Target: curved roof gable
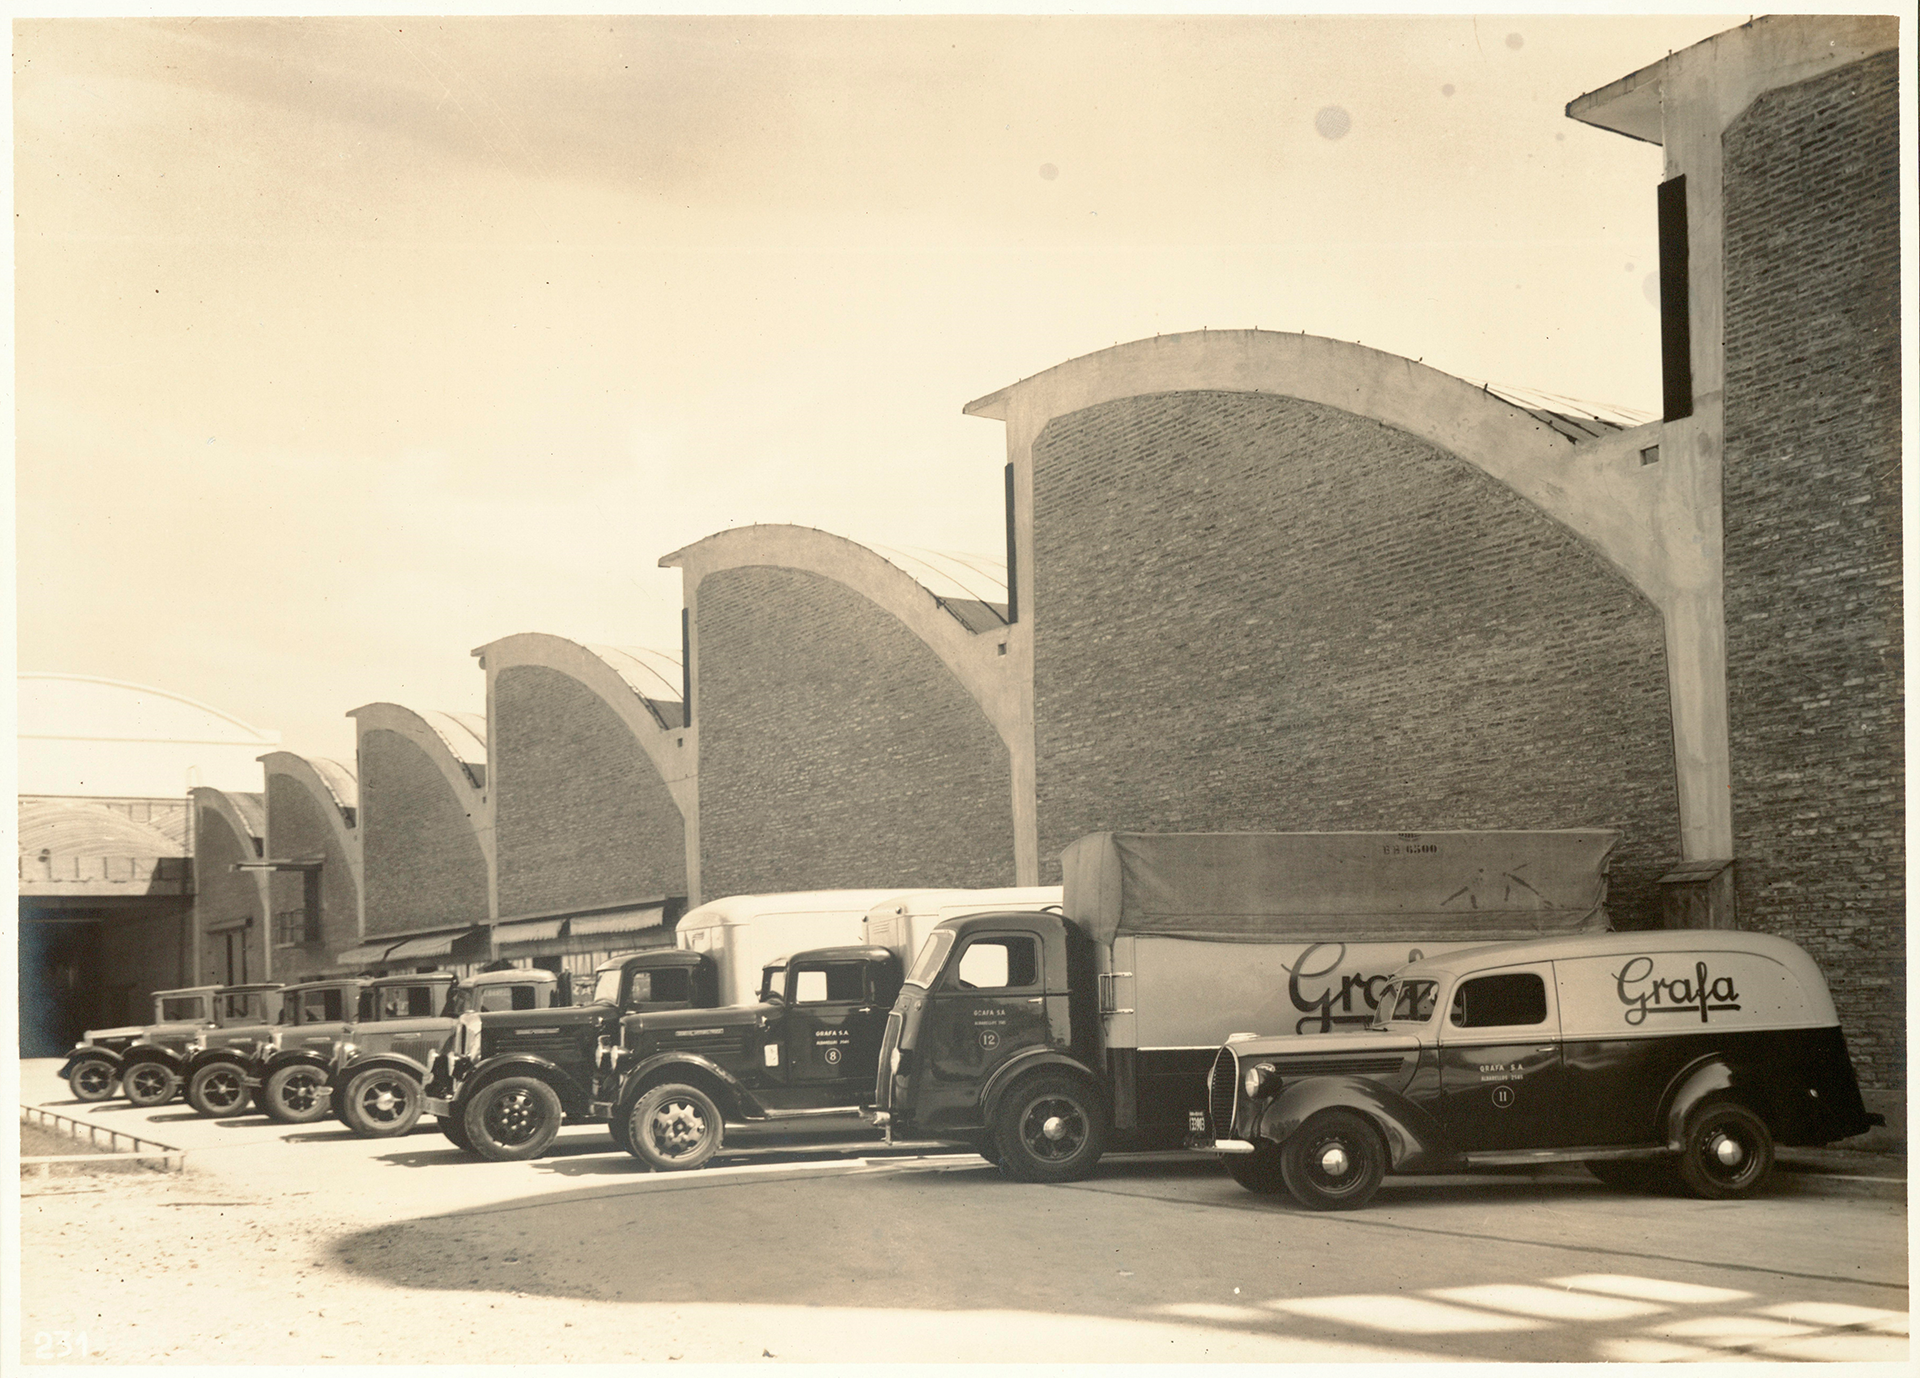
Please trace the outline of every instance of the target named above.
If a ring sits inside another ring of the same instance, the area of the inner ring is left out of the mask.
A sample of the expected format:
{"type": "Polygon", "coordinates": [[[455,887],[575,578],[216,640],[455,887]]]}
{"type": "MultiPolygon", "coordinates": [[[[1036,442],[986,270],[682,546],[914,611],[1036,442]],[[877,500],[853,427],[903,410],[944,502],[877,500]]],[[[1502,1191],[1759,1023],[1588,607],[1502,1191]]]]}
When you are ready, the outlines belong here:
{"type": "Polygon", "coordinates": [[[278,743],[279,733],[259,729],[207,704],[162,689],[96,677],[50,673],[23,672],[18,675],[18,728],[20,736],[230,744],[268,748],[278,743]]]}
{"type": "Polygon", "coordinates": [[[151,857],[186,856],[185,846],[156,828],[103,805],[44,799],[20,800],[18,849],[22,856],[34,856],[45,850],[57,855],[151,857]]]}

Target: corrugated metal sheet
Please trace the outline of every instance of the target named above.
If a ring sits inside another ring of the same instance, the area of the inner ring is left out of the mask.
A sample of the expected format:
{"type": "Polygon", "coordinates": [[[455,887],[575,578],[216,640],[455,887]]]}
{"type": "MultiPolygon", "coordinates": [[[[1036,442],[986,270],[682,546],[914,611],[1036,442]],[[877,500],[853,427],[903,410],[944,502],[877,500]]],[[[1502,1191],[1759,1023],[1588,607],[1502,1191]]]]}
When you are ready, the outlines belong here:
{"type": "Polygon", "coordinates": [[[647,906],[633,909],[588,916],[579,916],[568,920],[570,937],[605,936],[637,932],[660,926],[664,920],[665,906],[647,906]]]}

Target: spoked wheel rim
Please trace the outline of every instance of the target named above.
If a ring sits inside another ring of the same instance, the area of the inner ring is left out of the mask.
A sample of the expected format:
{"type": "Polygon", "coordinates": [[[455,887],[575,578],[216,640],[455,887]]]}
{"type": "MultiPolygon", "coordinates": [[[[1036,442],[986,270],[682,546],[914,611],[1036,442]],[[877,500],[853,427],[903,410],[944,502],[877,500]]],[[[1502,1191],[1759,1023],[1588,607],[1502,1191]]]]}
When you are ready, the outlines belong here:
{"type": "Polygon", "coordinates": [[[371,1123],[385,1125],[397,1123],[404,1117],[408,1101],[407,1089],[398,1076],[376,1078],[362,1087],[357,1102],[362,1115],[371,1123]]]}
{"type": "Polygon", "coordinates": [[[106,1063],[90,1061],[81,1064],[73,1074],[73,1090],[83,1099],[104,1099],[109,1092],[115,1077],[114,1070],[106,1063]]]}
{"type": "Polygon", "coordinates": [[[128,1089],[136,1096],[144,1099],[157,1101],[170,1086],[171,1078],[165,1070],[146,1064],[135,1068],[126,1078],[128,1089]]]}
{"type": "Polygon", "coordinates": [[[711,1130],[702,1106],[687,1098],[674,1097],[663,1101],[652,1110],[645,1127],[649,1142],[656,1152],[664,1159],[684,1159],[699,1150],[711,1130]]]}
{"type": "Polygon", "coordinates": [[[489,1136],[502,1147],[515,1147],[532,1141],[543,1129],[545,1116],[537,1100],[528,1090],[514,1089],[493,1098],[485,1109],[484,1122],[489,1136]]]}
{"type": "Polygon", "coordinates": [[[1026,1108],[1019,1125],[1020,1137],[1028,1152],[1036,1159],[1046,1162],[1065,1162],[1084,1151],[1091,1132],[1085,1111],[1075,1100],[1060,1096],[1047,1096],[1035,1100],[1026,1108]]]}
{"type": "Polygon", "coordinates": [[[248,1093],[242,1076],[238,1069],[222,1069],[205,1074],[199,1081],[199,1095],[204,1102],[219,1111],[230,1111],[245,1102],[248,1093]]]}
{"type": "Polygon", "coordinates": [[[313,1071],[295,1072],[282,1080],[278,1096],[281,1105],[290,1112],[305,1113],[313,1111],[318,1105],[317,1092],[325,1079],[313,1071]]]}

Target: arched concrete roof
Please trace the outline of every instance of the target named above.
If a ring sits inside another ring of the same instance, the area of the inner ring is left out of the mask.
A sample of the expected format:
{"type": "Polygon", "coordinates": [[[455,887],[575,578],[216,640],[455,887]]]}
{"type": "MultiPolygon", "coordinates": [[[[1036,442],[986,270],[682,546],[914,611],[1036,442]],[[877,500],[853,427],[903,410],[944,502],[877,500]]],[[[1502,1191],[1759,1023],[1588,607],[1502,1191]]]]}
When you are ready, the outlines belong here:
{"type": "Polygon", "coordinates": [[[1127,343],[1071,360],[967,404],[965,413],[1004,421],[1017,467],[1050,419],[1122,398],[1172,392],[1225,391],[1287,396],[1342,409],[1413,434],[1485,470],[1575,532],[1659,605],[1674,587],[1694,587],[1702,576],[1692,551],[1656,537],[1654,527],[1667,508],[1692,510],[1700,495],[1691,491],[1687,464],[1644,465],[1639,448],[1657,438],[1657,425],[1627,430],[1565,426],[1556,413],[1525,406],[1420,363],[1361,345],[1302,334],[1239,330],[1190,332],[1127,343]]]}
{"type": "Polygon", "coordinates": [[[184,847],[156,828],[102,805],[63,800],[25,798],[19,801],[18,851],[22,857],[35,857],[43,850],[58,855],[88,856],[173,857],[184,855],[184,847]]]}
{"type": "MultiPolygon", "coordinates": [[[[894,616],[924,642],[968,691],[1009,746],[1019,714],[1020,687],[994,635],[971,632],[928,588],[870,547],[812,528],[777,523],[735,528],[715,534],[660,558],[661,567],[682,567],[687,605],[697,607],[697,587],[708,575],[721,570],[758,566],[798,570],[837,582],[894,616]]],[[[698,619],[696,614],[693,631],[697,648],[698,619]]]]}
{"type": "Polygon", "coordinates": [[[347,716],[355,718],[359,734],[374,730],[391,731],[414,742],[434,761],[452,789],[470,803],[482,796],[486,774],[486,742],[462,719],[472,715],[458,715],[435,710],[415,710],[393,703],[367,704],[349,711],[347,716]]]}
{"type": "Polygon", "coordinates": [[[313,798],[327,819],[335,841],[349,862],[356,886],[360,885],[362,866],[355,820],[357,805],[357,781],[352,773],[338,763],[324,758],[307,758],[291,752],[274,752],[260,758],[267,776],[282,775],[301,785],[313,798]]]}
{"type": "Polygon", "coordinates": [[[191,795],[195,808],[214,813],[228,823],[233,832],[244,841],[250,841],[255,856],[261,855],[265,833],[265,803],[263,794],[233,792],[205,786],[193,788],[191,795]]]}
{"type": "Polygon", "coordinates": [[[685,733],[673,710],[681,709],[677,659],[653,650],[586,644],[548,633],[521,633],[499,639],[473,650],[488,677],[489,691],[497,676],[510,668],[528,666],[547,668],[571,678],[601,699],[631,732],[661,776],[685,819],[695,805],[689,791],[693,769],[690,754],[676,744],[685,733]]]}
{"type": "Polygon", "coordinates": [[[23,736],[72,736],[132,741],[163,741],[270,746],[278,742],[278,733],[258,729],[230,714],[189,697],[158,688],[92,676],[25,671],[19,673],[18,730],[23,736]]]}

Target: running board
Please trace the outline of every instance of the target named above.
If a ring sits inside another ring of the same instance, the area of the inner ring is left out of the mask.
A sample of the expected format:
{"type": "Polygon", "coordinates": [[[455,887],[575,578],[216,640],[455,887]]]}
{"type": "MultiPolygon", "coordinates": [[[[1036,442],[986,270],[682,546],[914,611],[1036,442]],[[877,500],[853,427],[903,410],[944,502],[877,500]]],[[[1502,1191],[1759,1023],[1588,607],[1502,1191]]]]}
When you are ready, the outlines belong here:
{"type": "Polygon", "coordinates": [[[865,1110],[858,1106],[781,1110],[762,1108],[762,1116],[769,1120],[856,1116],[865,1117],[865,1110]]]}
{"type": "Polygon", "coordinates": [[[1517,1150],[1471,1153],[1462,1156],[1458,1161],[1469,1167],[1486,1166],[1517,1166],[1601,1160],[1622,1160],[1651,1159],[1665,1155],[1669,1151],[1661,1147],[1642,1146],[1634,1148],[1604,1148],[1517,1150]]]}

